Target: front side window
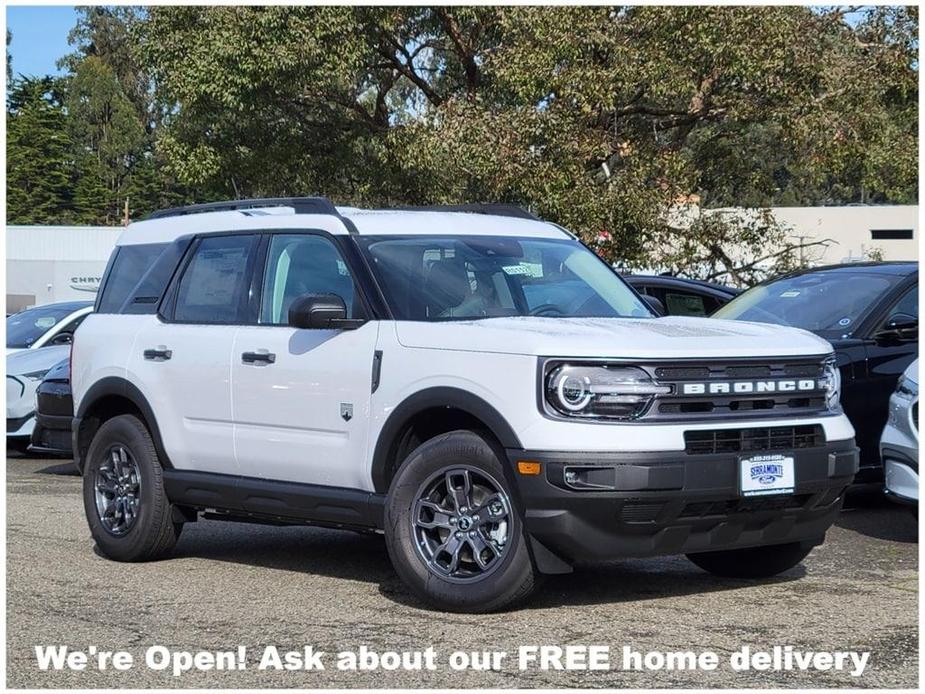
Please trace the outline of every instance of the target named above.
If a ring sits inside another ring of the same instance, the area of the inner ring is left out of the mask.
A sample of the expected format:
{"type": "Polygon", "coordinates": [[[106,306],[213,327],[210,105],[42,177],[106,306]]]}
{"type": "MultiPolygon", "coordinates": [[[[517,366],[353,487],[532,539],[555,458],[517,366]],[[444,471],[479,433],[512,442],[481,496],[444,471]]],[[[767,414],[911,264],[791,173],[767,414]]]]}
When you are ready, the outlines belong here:
{"type": "Polygon", "coordinates": [[[832,272],[821,271],[779,279],[750,289],[719,309],[712,317],[779,324],[801,328],[830,337],[851,333],[900,278],[874,273],[836,271],[832,272]]]}
{"type": "Polygon", "coordinates": [[[245,235],[205,237],[195,249],[180,281],[177,293],[174,319],[183,322],[230,324],[243,322],[245,317],[251,261],[254,254],[255,236],[245,235]]]}
{"type": "Polygon", "coordinates": [[[593,253],[579,243],[569,240],[489,236],[415,236],[411,237],[369,237],[358,240],[397,320],[422,321],[463,320],[510,316],[582,317],[652,317],[651,312],[613,271],[593,253]]]}
{"type": "Polygon", "coordinates": [[[332,242],[322,236],[306,234],[281,234],[273,236],[269,248],[263,286],[259,323],[277,325],[287,325],[289,307],[295,299],[306,294],[335,294],[342,298],[347,308],[347,317],[354,317],[354,284],[348,269],[340,254],[332,242]]]}
{"type": "Polygon", "coordinates": [[[910,317],[918,320],[919,301],[918,298],[918,288],[915,286],[908,290],[904,294],[891,309],[890,314],[886,322],[887,324],[898,317],[910,317]]]}

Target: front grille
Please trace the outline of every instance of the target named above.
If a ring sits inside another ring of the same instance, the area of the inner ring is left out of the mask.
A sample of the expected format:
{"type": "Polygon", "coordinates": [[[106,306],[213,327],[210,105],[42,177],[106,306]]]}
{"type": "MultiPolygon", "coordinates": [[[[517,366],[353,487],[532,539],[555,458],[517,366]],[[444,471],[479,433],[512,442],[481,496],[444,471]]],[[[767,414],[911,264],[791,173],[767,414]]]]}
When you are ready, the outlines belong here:
{"type": "Polygon", "coordinates": [[[825,442],[824,431],[820,425],[790,426],[690,431],[684,433],[686,453],[693,455],[728,453],[744,453],[783,450],[802,449],[823,446],[825,442]]]}
{"type": "Polygon", "coordinates": [[[824,360],[819,358],[805,359],[769,359],[765,361],[747,360],[675,364],[653,364],[643,365],[658,384],[671,386],[671,392],[657,397],[644,417],[648,419],[671,420],[687,420],[720,417],[755,418],[765,416],[786,416],[815,414],[827,411],[825,391],[820,381],[825,372],[824,360]],[[782,381],[802,384],[799,389],[785,389],[780,387],[782,381]]]}

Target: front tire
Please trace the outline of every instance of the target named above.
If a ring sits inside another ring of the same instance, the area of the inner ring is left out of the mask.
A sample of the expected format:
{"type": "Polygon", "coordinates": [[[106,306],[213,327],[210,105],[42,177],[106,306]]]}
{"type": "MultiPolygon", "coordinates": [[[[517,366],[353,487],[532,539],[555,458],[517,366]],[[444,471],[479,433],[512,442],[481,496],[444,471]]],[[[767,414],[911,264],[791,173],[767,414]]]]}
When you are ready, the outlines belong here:
{"type": "Polygon", "coordinates": [[[449,611],[484,613],[508,608],[528,595],[535,585],[535,574],[523,533],[523,525],[505,475],[500,452],[483,437],[472,431],[456,430],[427,441],[409,455],[392,480],[385,508],[385,537],[390,558],[399,576],[418,597],[437,608],[449,611]]]}
{"type": "Polygon", "coordinates": [[[120,415],[104,422],[95,435],[89,448],[83,476],[83,496],[85,511],[92,536],[100,550],[107,557],[118,561],[135,562],[157,559],[167,554],[175,546],[183,526],[173,520],[173,510],[164,490],[163,471],[152,439],[144,423],[133,415],[120,415]]]}
{"type": "Polygon", "coordinates": [[[687,558],[699,567],[713,574],[725,577],[754,579],[771,577],[795,567],[811,552],[812,546],[798,542],[785,544],[740,549],[688,554],[687,558]]]}

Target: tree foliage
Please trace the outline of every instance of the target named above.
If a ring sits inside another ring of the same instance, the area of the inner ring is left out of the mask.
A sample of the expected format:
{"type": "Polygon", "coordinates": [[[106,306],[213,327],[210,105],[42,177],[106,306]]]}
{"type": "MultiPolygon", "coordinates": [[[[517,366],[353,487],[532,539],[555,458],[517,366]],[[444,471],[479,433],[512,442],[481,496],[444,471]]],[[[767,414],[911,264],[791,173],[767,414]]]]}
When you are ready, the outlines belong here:
{"type": "Polygon", "coordinates": [[[84,117],[77,140],[86,148],[88,132],[109,190],[123,196],[139,179],[135,194],[203,198],[320,193],[353,204],[410,204],[488,200],[518,203],[577,232],[606,258],[626,264],[679,268],[687,261],[714,267],[722,247],[737,244],[750,250],[746,264],[776,251],[765,267],[796,257],[783,230],[762,223],[760,233],[735,219],[719,230],[721,216],[679,227],[677,210],[693,200],[705,207],[916,201],[918,15],[916,7],[863,8],[640,6],[612,7],[153,7],[145,8],[88,8],[71,37],[77,51],[67,59],[72,87],[90,84],[96,100],[112,106],[106,117],[84,117]],[[101,123],[128,122],[115,147],[120,156],[104,155],[101,123]],[[704,237],[697,251],[678,239],[696,232],[704,237]],[[124,164],[125,180],[113,175],[124,164]]]}

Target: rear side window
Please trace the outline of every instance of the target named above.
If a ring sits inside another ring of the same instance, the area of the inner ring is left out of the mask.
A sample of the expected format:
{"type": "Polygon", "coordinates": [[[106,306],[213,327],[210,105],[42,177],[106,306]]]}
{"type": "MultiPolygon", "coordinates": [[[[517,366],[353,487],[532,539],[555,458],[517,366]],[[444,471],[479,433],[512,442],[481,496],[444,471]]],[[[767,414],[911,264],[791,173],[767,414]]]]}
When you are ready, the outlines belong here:
{"type": "Polygon", "coordinates": [[[151,267],[164,250],[168,244],[161,243],[118,246],[97,303],[96,312],[101,313],[118,313],[142,278],[151,267]]]}
{"type": "Polygon", "coordinates": [[[184,322],[220,324],[240,323],[244,322],[256,237],[251,235],[217,236],[204,237],[195,249],[178,286],[173,320],[184,322]]]}

